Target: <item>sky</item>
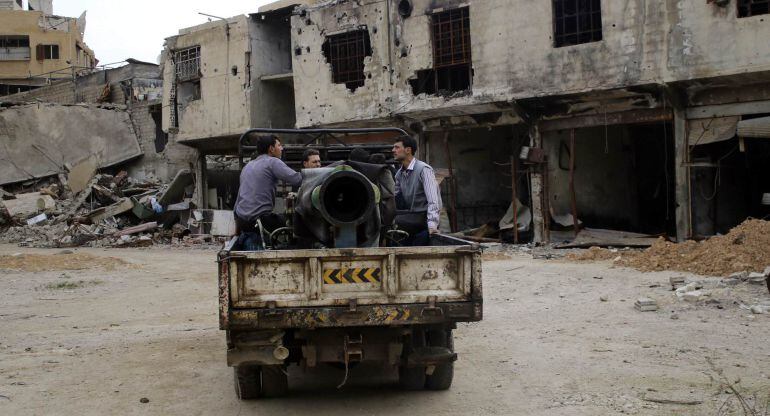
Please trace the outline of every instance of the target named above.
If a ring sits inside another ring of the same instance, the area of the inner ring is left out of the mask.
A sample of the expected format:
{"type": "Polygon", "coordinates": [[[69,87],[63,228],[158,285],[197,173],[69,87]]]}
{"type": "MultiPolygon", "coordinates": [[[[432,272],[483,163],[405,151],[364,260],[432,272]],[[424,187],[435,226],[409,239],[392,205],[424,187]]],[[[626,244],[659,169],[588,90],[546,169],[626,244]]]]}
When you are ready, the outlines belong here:
{"type": "Polygon", "coordinates": [[[85,42],[95,53],[101,65],[123,61],[128,58],[155,63],[163,47],[164,39],[177,34],[179,29],[207,22],[208,18],[197,13],[200,12],[221,17],[229,17],[244,14],[255,13],[261,5],[272,3],[274,0],[152,0],[53,0],[53,12],[57,15],[77,18],[83,11],[87,11],[87,22],[85,36],[85,42]]]}

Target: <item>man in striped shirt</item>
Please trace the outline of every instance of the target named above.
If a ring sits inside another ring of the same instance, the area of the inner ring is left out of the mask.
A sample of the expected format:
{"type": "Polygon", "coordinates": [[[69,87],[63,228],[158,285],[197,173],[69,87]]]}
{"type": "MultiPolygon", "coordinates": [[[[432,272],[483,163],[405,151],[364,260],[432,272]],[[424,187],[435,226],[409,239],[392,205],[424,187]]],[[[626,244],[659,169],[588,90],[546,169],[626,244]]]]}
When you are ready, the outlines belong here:
{"type": "MultiPolygon", "coordinates": [[[[440,213],[442,203],[438,186],[433,169],[429,165],[415,158],[418,148],[417,141],[409,135],[397,138],[392,150],[395,159],[400,162],[401,166],[395,176],[395,189],[397,208],[408,213],[400,217],[412,223],[401,227],[411,234],[405,245],[417,246],[429,244],[429,234],[438,233],[440,213]],[[413,223],[419,218],[420,225],[413,223]]],[[[399,225],[399,215],[395,222],[399,225]]]]}

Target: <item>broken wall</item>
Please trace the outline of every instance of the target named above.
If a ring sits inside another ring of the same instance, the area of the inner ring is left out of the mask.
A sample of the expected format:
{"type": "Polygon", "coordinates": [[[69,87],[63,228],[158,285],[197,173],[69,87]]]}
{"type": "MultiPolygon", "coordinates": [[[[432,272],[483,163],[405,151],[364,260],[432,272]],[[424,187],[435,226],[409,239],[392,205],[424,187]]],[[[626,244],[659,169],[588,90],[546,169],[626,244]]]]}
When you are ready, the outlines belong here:
{"type": "Polygon", "coordinates": [[[297,119],[299,127],[378,119],[463,106],[470,112],[474,105],[526,98],[676,81],[696,77],[711,77],[770,69],[770,42],[756,42],[770,37],[770,26],[764,23],[769,15],[738,19],[733,1],[724,7],[702,2],[675,0],[602,0],[603,41],[554,48],[552,2],[524,0],[472,0],[458,1],[412,0],[413,10],[409,18],[400,16],[397,9],[399,2],[364,1],[346,2],[330,0],[315,6],[303,7],[292,19],[297,119]],[[432,66],[430,11],[469,5],[473,68],[472,91],[448,96],[422,94],[415,96],[409,83],[419,70],[432,66]],[[365,26],[371,39],[372,56],[365,59],[365,84],[353,92],[341,84],[332,84],[330,67],[321,51],[325,36],[365,26]]]}
{"type": "Polygon", "coordinates": [[[250,39],[250,73],[252,86],[250,94],[251,104],[251,127],[279,128],[295,128],[295,110],[292,68],[291,29],[286,17],[269,15],[263,18],[259,15],[251,15],[249,27],[250,39]]]}
{"type": "Polygon", "coordinates": [[[96,158],[98,167],[104,168],[128,161],[141,155],[141,150],[128,112],[109,108],[82,105],[68,106],[53,104],[31,104],[0,109],[0,156],[0,184],[11,183],[55,175],[76,164],[90,157],[96,158]]]}

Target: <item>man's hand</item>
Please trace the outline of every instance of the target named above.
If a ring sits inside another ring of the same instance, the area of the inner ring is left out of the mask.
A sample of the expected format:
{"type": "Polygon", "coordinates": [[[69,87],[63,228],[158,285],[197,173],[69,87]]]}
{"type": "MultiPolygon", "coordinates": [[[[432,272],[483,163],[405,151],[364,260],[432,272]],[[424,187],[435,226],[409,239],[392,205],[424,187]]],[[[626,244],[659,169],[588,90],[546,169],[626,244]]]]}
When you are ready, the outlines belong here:
{"type": "Polygon", "coordinates": [[[439,234],[439,230],[434,228],[429,228],[429,233],[432,234],[439,234]]]}

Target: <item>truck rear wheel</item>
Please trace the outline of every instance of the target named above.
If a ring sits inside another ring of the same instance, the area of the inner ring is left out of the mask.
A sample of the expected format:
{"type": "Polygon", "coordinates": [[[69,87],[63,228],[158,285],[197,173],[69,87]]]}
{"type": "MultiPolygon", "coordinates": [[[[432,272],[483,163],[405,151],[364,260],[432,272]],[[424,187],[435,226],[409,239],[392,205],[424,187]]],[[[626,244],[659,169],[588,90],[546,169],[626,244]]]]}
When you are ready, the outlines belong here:
{"type": "Polygon", "coordinates": [[[270,365],[268,366],[262,366],[261,372],[262,386],[262,395],[265,397],[280,397],[285,396],[288,392],[288,377],[282,365],[270,365]]]}
{"type": "Polygon", "coordinates": [[[258,366],[240,366],[233,368],[234,374],[234,386],[237,397],[242,400],[252,400],[258,398],[260,395],[261,389],[260,370],[258,366]]]}
{"type": "MultiPolygon", "coordinates": [[[[413,391],[425,389],[426,379],[426,366],[409,367],[403,365],[399,367],[399,385],[404,390],[413,391]]],[[[425,346],[425,331],[416,328],[413,332],[409,342],[404,346],[403,353],[404,358],[408,357],[411,352],[415,349],[425,346]]]]}
{"type": "MultiPolygon", "coordinates": [[[[436,366],[432,374],[426,376],[425,383],[425,387],[430,390],[446,390],[450,388],[453,380],[454,370],[454,362],[447,362],[436,366]]],[[[453,339],[453,335],[451,330],[432,330],[427,332],[427,340],[428,346],[435,347],[445,347],[454,352],[453,339]]]]}

